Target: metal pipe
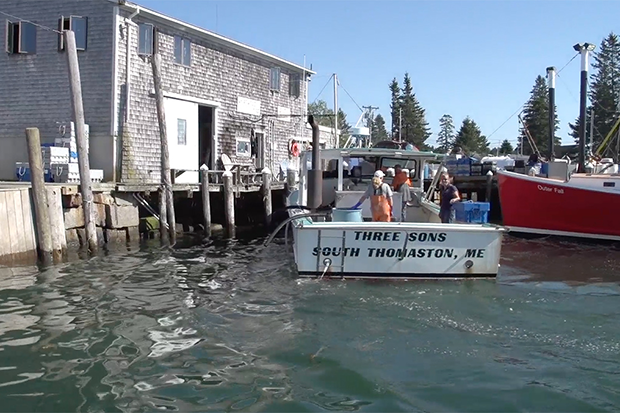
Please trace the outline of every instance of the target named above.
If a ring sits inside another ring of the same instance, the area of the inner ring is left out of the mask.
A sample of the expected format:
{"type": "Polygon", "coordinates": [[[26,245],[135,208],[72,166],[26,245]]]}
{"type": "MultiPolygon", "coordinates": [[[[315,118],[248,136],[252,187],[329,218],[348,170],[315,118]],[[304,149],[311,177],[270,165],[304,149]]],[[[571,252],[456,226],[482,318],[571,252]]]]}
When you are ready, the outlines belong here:
{"type": "Polygon", "coordinates": [[[549,67],[545,70],[547,70],[548,81],[549,105],[549,126],[548,157],[548,161],[554,160],[555,156],[554,148],[555,142],[555,86],[556,76],[555,67],[549,67]]]}
{"type": "Polygon", "coordinates": [[[333,74],[334,90],[334,138],[335,136],[334,145],[336,148],[340,147],[339,143],[338,126],[338,85],[337,74],[335,73],[333,74]]]}
{"type": "Polygon", "coordinates": [[[136,25],[132,20],[135,16],[139,14],[141,10],[140,7],[136,7],[133,13],[127,17],[126,22],[126,72],[125,81],[126,95],[125,120],[124,118],[125,124],[129,122],[130,104],[130,80],[131,58],[130,45],[131,47],[131,24],[136,25]]]}
{"type": "Polygon", "coordinates": [[[595,44],[581,43],[573,46],[574,50],[580,52],[581,56],[581,83],[580,91],[579,140],[579,150],[578,173],[585,173],[585,144],[586,122],[587,91],[588,75],[588,68],[589,64],[588,61],[589,53],[595,49],[595,44]]]}
{"type": "Polygon", "coordinates": [[[308,122],[311,126],[312,130],[312,169],[308,171],[308,206],[314,210],[315,210],[322,204],[322,172],[320,168],[320,133],[318,124],[312,115],[308,115],[308,122]]]}

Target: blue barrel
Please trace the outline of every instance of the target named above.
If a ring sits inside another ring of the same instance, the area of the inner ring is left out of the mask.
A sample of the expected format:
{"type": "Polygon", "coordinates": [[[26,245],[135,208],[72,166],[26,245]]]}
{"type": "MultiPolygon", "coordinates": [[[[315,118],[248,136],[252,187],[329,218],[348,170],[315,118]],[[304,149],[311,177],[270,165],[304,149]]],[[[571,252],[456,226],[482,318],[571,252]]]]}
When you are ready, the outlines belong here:
{"type": "Polygon", "coordinates": [[[361,209],[336,208],[333,208],[332,213],[332,221],[337,222],[363,222],[362,211],[361,209]]]}

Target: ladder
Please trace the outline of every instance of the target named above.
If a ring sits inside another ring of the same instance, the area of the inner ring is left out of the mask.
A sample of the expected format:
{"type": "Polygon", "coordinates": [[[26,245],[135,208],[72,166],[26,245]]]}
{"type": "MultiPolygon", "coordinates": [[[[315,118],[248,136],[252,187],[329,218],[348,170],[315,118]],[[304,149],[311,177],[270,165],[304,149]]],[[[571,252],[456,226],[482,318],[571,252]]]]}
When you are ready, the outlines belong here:
{"type": "Polygon", "coordinates": [[[316,268],[317,273],[323,274],[318,278],[322,278],[329,269],[340,269],[334,273],[340,273],[341,277],[344,278],[345,252],[346,240],[346,232],[347,231],[343,230],[341,235],[331,236],[333,235],[323,236],[322,234],[322,230],[319,230],[317,237],[317,247],[319,251],[317,255],[316,268]],[[321,260],[321,255],[322,250],[321,241],[323,239],[341,239],[341,244],[340,261],[339,265],[334,265],[332,259],[327,257],[321,260]]]}

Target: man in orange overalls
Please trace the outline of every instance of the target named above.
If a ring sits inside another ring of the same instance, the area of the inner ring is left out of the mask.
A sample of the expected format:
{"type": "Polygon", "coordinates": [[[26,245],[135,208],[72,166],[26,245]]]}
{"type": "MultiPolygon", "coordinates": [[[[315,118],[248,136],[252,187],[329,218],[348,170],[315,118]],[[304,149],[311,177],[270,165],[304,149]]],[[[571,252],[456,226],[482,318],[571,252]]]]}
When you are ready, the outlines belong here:
{"type": "Polygon", "coordinates": [[[356,209],[368,198],[372,199],[371,200],[372,221],[390,222],[392,214],[392,198],[393,194],[389,185],[383,182],[384,173],[380,170],[377,170],[374,174],[372,181],[369,185],[368,188],[357,203],[351,208],[356,209]]]}

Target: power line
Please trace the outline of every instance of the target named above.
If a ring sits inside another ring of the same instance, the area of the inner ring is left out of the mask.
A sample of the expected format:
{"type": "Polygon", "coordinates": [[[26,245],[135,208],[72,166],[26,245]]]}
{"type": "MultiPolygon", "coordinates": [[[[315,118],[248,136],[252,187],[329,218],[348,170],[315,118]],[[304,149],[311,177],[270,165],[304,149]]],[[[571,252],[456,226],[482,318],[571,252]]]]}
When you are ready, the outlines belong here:
{"type": "MultiPolygon", "coordinates": [[[[487,137],[487,139],[491,137],[493,135],[499,130],[518,113],[522,110],[522,109],[527,103],[527,101],[524,103],[497,128],[487,137]]],[[[558,74],[568,66],[580,53],[576,53],[556,74],[558,74]]]]}
{"type": "Polygon", "coordinates": [[[332,74],[323,87],[312,103],[315,103],[316,101],[332,79],[333,78],[333,74],[332,74]]]}
{"type": "Polygon", "coordinates": [[[360,105],[356,102],[345,88],[341,85],[340,80],[338,83],[349,97],[353,102],[360,110],[361,112],[365,112],[364,111],[360,105]]]}
{"type": "Polygon", "coordinates": [[[16,16],[0,11],[0,14],[19,21],[28,23],[45,30],[57,33],[57,34],[61,34],[63,33],[55,29],[42,25],[33,22],[25,19],[20,18],[16,16]]]}

